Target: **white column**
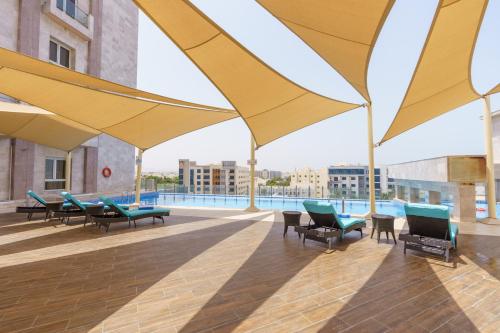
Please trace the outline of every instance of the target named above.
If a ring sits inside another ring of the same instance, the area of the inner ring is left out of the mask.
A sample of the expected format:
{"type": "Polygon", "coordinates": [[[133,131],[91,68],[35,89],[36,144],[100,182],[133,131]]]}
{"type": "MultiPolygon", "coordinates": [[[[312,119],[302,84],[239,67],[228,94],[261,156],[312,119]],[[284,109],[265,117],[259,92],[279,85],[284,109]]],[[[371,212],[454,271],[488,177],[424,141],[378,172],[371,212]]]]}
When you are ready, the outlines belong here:
{"type": "Polygon", "coordinates": [[[141,181],[142,167],[142,161],[143,151],[142,149],[138,149],[138,155],[136,161],[136,174],[135,195],[135,202],[136,204],[140,204],[141,181]]]}
{"type": "Polygon", "coordinates": [[[484,106],[484,112],[483,116],[484,120],[484,136],[485,140],[486,160],[487,197],[488,207],[488,217],[496,219],[496,194],[495,183],[494,160],[493,150],[492,135],[492,124],[491,111],[490,96],[483,96],[484,106]]]}
{"type": "Polygon", "coordinates": [[[256,162],[255,155],[255,141],[253,137],[253,135],[251,135],[250,150],[250,161],[249,159],[248,163],[250,166],[250,192],[249,194],[250,204],[246,211],[251,212],[256,212],[260,210],[255,206],[255,166],[256,162]]]}
{"type": "Polygon", "coordinates": [[[371,103],[365,105],[367,110],[368,146],[368,150],[369,170],[369,192],[370,210],[370,214],[376,213],[375,196],[375,177],[374,154],[373,131],[372,110],[371,103]]]}
{"type": "Polygon", "coordinates": [[[72,154],[69,150],[69,152],[67,152],[65,166],[65,174],[66,178],[65,183],[65,190],[66,192],[70,192],[71,190],[71,162],[72,154]]]}

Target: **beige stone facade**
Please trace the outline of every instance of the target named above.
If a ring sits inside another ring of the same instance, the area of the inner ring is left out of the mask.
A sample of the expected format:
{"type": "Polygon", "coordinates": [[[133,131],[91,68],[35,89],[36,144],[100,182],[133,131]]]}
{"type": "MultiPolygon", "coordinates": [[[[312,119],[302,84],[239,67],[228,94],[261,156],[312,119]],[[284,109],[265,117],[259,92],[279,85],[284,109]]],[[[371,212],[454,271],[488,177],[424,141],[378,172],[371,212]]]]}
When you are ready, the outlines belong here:
{"type": "MultiPolygon", "coordinates": [[[[67,1],[47,0],[1,0],[0,5],[0,47],[11,49],[50,62],[50,41],[54,42],[70,51],[70,68],[82,72],[98,76],[108,80],[135,87],[137,75],[138,20],[138,8],[129,0],[76,0],[77,9],[68,6],[67,1]]],[[[102,135],[87,142],[72,152],[71,192],[76,193],[118,193],[134,190],[134,173],[135,147],[107,135],[102,135]],[[112,175],[106,178],[101,175],[101,170],[108,166],[112,171],[112,175]]],[[[46,196],[57,196],[61,189],[46,190],[46,158],[65,158],[66,152],[0,135],[0,201],[24,198],[26,190],[32,189],[46,196]]],[[[15,102],[7,97],[0,95],[0,99],[15,102]]]]}

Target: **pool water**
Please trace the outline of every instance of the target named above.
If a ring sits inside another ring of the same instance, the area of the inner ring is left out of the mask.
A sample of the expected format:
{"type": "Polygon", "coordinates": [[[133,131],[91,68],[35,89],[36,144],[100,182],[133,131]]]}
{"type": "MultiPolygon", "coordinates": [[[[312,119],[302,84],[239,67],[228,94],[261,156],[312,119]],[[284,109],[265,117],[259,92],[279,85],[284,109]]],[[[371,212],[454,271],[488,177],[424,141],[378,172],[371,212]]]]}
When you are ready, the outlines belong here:
{"type": "MultiPolygon", "coordinates": [[[[235,196],[191,194],[158,192],[141,194],[141,204],[150,206],[154,205],[196,207],[229,208],[245,208],[249,206],[249,198],[245,196],[235,196]]],[[[305,211],[302,202],[309,198],[256,197],[256,206],[261,209],[270,210],[292,210],[305,211]]],[[[376,205],[377,213],[392,215],[398,217],[404,216],[404,212],[402,204],[398,201],[382,200],[377,200],[376,205]]],[[[345,200],[344,205],[344,213],[349,214],[364,214],[368,212],[370,203],[366,200],[345,200]]],[[[487,218],[487,204],[483,201],[478,201],[476,205],[477,209],[476,214],[477,218],[487,218]]],[[[333,203],[338,213],[342,213],[342,201],[338,199],[312,199],[333,203]]],[[[112,198],[119,203],[129,203],[134,202],[134,196],[123,196],[112,198]]],[[[500,204],[497,204],[498,217],[500,217],[500,204]]],[[[452,208],[452,203],[444,203],[452,208]]]]}
{"type": "MultiPolygon", "coordinates": [[[[182,206],[199,207],[226,208],[239,208],[243,209],[249,206],[249,198],[245,196],[234,196],[190,194],[179,194],[156,192],[158,193],[149,193],[141,195],[141,204],[148,205],[182,206]]],[[[258,208],[266,210],[292,210],[305,211],[302,202],[308,198],[260,197],[256,197],[255,203],[258,208]]],[[[383,214],[389,214],[395,216],[404,216],[402,204],[394,201],[376,201],[377,212],[383,214]]],[[[345,200],[344,207],[344,212],[350,214],[366,214],[369,210],[369,203],[365,200],[345,200]]],[[[340,213],[342,212],[342,201],[335,199],[313,199],[333,203],[336,210],[340,213]]],[[[133,201],[133,197],[119,197],[114,199],[120,203],[129,203],[133,201]]]]}

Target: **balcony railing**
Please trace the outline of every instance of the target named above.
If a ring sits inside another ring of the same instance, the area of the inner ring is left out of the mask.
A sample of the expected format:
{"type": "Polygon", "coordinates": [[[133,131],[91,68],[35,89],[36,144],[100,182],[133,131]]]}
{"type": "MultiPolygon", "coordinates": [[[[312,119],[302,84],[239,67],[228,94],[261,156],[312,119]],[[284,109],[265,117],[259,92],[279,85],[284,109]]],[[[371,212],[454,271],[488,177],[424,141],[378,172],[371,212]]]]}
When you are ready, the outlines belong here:
{"type": "Polygon", "coordinates": [[[56,3],[57,8],[64,12],[87,28],[88,28],[89,22],[89,15],[82,10],[76,5],[75,0],[57,0],[57,5],[56,3]]]}

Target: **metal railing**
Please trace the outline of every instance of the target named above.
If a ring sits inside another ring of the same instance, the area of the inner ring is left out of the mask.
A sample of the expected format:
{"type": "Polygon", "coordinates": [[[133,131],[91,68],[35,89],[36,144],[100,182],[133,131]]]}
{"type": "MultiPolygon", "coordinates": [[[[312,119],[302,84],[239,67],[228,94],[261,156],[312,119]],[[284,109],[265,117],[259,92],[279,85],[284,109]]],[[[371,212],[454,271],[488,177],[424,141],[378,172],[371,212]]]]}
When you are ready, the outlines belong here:
{"type": "MultiPolygon", "coordinates": [[[[276,186],[258,185],[256,188],[256,197],[276,197],[289,198],[334,199],[368,200],[369,196],[368,193],[360,193],[347,189],[334,189],[322,186],[318,186],[314,187],[310,186],[305,187],[291,186],[276,186]]],[[[211,195],[234,196],[248,196],[250,192],[249,185],[195,185],[187,186],[175,184],[157,184],[151,179],[143,180],[142,185],[143,190],[174,194],[192,194],[211,195]]],[[[391,200],[396,196],[392,190],[387,193],[382,193],[376,197],[379,199],[391,200]]]]}
{"type": "Polygon", "coordinates": [[[87,28],[88,28],[89,24],[89,14],[85,12],[76,5],[75,0],[57,0],[56,7],[80,23],[87,28]]]}

